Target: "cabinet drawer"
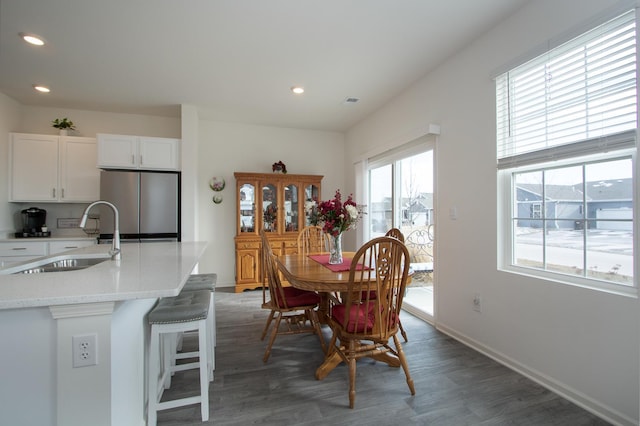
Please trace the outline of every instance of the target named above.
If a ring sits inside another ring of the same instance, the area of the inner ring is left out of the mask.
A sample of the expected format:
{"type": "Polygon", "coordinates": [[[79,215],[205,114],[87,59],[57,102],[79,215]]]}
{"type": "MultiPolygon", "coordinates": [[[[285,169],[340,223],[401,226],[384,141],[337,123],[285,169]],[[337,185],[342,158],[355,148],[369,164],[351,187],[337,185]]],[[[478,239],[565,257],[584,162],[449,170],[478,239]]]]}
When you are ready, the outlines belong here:
{"type": "Polygon", "coordinates": [[[260,247],[260,243],[256,241],[257,242],[237,242],[237,249],[259,249],[260,247]]]}
{"type": "Polygon", "coordinates": [[[93,245],[97,242],[93,240],[71,240],[69,241],[53,241],[49,243],[49,254],[55,254],[60,253],[66,251],[89,246],[93,245]]]}
{"type": "Polygon", "coordinates": [[[286,249],[293,248],[297,248],[297,240],[291,240],[289,241],[284,241],[284,246],[286,249]]]}
{"type": "Polygon", "coordinates": [[[10,243],[0,243],[0,257],[29,256],[45,256],[47,253],[47,242],[26,242],[22,243],[12,242],[10,243]]]}

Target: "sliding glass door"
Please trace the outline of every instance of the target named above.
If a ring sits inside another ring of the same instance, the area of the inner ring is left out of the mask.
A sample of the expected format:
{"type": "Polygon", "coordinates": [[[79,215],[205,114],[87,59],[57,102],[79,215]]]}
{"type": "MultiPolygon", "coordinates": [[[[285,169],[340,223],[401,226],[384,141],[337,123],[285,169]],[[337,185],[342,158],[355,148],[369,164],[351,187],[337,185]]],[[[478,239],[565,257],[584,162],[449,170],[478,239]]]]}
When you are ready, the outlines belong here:
{"type": "Polygon", "coordinates": [[[427,320],[432,320],[434,312],[433,296],[434,234],[435,229],[434,216],[434,180],[433,149],[427,149],[421,152],[404,155],[381,156],[371,161],[368,172],[369,192],[368,225],[370,238],[384,235],[390,228],[399,228],[405,237],[405,242],[410,253],[413,271],[412,280],[404,300],[405,308],[410,311],[427,320]]]}

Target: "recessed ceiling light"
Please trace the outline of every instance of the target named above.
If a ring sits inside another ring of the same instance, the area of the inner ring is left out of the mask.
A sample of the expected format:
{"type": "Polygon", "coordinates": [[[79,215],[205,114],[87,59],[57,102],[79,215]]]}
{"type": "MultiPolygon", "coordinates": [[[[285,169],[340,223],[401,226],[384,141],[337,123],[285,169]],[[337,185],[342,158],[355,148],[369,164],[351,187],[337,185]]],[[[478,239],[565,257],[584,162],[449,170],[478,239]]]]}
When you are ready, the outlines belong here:
{"type": "Polygon", "coordinates": [[[291,89],[293,93],[297,94],[301,94],[304,93],[304,88],[300,86],[293,86],[291,89]]]}
{"type": "Polygon", "coordinates": [[[33,87],[36,90],[42,93],[49,93],[50,91],[51,90],[47,87],[42,85],[34,84],[33,87]]]}
{"type": "Polygon", "coordinates": [[[22,39],[28,43],[33,44],[31,45],[41,46],[45,44],[45,42],[43,38],[34,34],[22,33],[23,32],[19,33],[19,34],[22,39]]]}

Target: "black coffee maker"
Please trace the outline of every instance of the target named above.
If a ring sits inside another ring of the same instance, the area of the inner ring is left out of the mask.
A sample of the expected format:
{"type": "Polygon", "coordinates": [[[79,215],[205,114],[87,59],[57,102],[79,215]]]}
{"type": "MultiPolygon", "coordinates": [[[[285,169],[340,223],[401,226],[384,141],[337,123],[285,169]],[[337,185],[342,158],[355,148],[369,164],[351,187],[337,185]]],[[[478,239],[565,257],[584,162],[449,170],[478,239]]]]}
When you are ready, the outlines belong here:
{"type": "Polygon", "coordinates": [[[46,226],[46,210],[35,207],[31,207],[21,211],[22,221],[23,227],[22,232],[16,232],[15,236],[19,238],[36,237],[48,237],[51,235],[50,231],[42,229],[46,226]]]}

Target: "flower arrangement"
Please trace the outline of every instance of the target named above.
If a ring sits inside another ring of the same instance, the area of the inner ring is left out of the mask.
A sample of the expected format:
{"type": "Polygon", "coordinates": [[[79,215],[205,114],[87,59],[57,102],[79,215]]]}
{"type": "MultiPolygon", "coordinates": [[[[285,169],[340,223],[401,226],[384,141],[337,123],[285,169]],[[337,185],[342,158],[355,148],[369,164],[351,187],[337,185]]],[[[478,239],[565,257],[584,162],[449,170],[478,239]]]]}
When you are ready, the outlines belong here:
{"type": "Polygon", "coordinates": [[[272,202],[266,208],[263,213],[263,216],[265,224],[272,225],[276,222],[277,218],[277,206],[276,204],[272,202]]]}
{"type": "Polygon", "coordinates": [[[56,119],[52,121],[52,127],[62,130],[75,130],[75,126],[73,122],[67,118],[66,117],[62,119],[56,119]]]}
{"type": "Polygon", "coordinates": [[[281,161],[276,162],[278,163],[273,163],[272,167],[272,171],[275,173],[276,172],[281,172],[284,174],[288,173],[287,172],[286,165],[281,161]]]}
{"type": "Polygon", "coordinates": [[[346,201],[342,202],[342,196],[339,189],[336,191],[334,199],[321,202],[317,205],[315,201],[309,201],[305,202],[305,211],[309,217],[311,225],[317,225],[322,227],[324,232],[334,237],[336,237],[343,232],[354,228],[361,217],[363,213],[363,206],[357,205],[350,194],[346,201]]]}

